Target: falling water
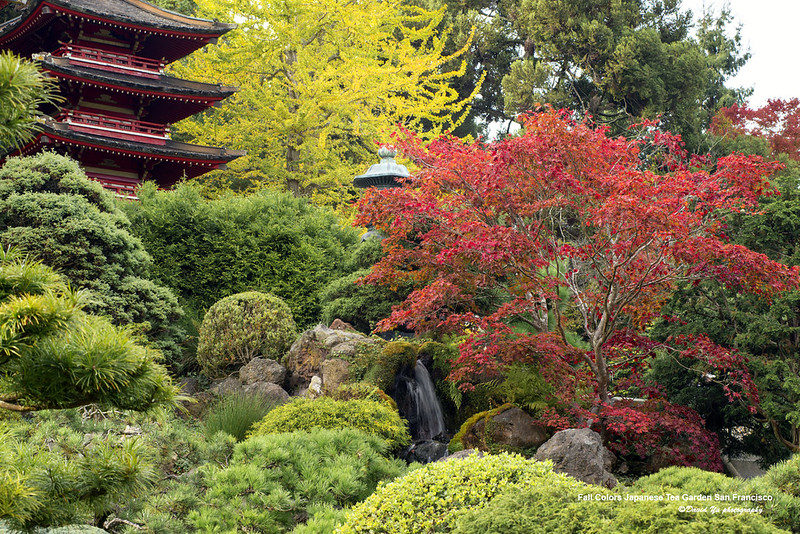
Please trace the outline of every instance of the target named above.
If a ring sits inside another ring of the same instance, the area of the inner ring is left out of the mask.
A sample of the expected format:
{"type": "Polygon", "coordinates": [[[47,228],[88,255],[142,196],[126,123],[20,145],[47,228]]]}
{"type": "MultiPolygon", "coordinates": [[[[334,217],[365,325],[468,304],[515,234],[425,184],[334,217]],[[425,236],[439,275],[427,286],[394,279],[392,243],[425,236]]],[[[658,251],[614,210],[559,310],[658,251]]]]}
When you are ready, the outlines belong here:
{"type": "Polygon", "coordinates": [[[430,440],[444,433],[445,427],[442,409],[435,392],[434,385],[426,368],[419,360],[413,369],[413,377],[408,371],[399,373],[395,379],[394,396],[401,414],[408,420],[412,437],[415,441],[430,440]]]}

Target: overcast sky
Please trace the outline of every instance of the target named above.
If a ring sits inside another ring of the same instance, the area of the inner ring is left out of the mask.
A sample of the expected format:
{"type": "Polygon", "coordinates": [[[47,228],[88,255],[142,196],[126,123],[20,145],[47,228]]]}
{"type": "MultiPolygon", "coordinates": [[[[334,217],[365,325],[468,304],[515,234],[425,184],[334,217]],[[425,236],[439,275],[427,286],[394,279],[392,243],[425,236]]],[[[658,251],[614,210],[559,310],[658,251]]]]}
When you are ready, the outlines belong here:
{"type": "Polygon", "coordinates": [[[728,87],[754,87],[754,93],[750,101],[752,107],[758,107],[766,103],[768,98],[786,98],[800,97],[800,4],[799,0],[708,0],[682,0],[683,7],[693,10],[696,19],[703,10],[703,6],[717,14],[724,4],[728,4],[736,21],[742,25],[743,46],[749,47],[751,58],[741,70],[739,75],[728,83],[728,87]]]}

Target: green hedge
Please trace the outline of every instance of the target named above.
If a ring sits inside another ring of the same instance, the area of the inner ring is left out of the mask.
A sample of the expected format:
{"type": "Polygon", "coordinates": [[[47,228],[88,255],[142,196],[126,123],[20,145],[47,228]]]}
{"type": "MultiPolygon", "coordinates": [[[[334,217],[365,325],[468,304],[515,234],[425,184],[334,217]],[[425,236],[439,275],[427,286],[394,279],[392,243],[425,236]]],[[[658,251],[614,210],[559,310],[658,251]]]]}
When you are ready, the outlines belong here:
{"type": "Polygon", "coordinates": [[[143,242],[154,259],[154,271],[160,281],[176,291],[184,304],[199,314],[225,296],[248,291],[262,291],[281,297],[290,307],[295,320],[301,328],[311,327],[319,321],[321,310],[318,293],[328,282],[347,273],[342,269],[349,250],[356,245],[357,231],[337,218],[332,211],[314,206],[306,199],[294,198],[291,194],[264,191],[248,196],[225,196],[212,200],[203,198],[197,187],[187,182],[168,192],[159,191],[146,184],[139,192],[139,202],[125,206],[133,231],[143,242]]]}

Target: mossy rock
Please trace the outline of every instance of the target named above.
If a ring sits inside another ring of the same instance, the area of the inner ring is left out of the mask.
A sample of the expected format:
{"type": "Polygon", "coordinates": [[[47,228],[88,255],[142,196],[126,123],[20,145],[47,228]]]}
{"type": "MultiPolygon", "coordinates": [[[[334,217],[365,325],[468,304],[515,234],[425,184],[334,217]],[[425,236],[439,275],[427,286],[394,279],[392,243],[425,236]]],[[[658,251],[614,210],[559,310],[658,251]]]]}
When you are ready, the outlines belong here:
{"type": "Polygon", "coordinates": [[[471,448],[493,453],[504,452],[515,452],[529,457],[535,451],[535,447],[545,440],[544,428],[541,428],[540,435],[530,446],[521,447],[497,442],[496,438],[500,433],[501,428],[495,428],[494,418],[499,415],[509,410],[520,410],[516,405],[508,403],[495,408],[475,414],[464,422],[459,430],[451,440],[447,450],[452,453],[471,448]]]}
{"type": "Polygon", "coordinates": [[[412,368],[416,365],[418,353],[418,345],[404,341],[392,341],[386,343],[382,346],[369,349],[360,354],[356,366],[363,369],[363,381],[372,384],[385,391],[390,390],[398,371],[405,366],[412,368]]]}

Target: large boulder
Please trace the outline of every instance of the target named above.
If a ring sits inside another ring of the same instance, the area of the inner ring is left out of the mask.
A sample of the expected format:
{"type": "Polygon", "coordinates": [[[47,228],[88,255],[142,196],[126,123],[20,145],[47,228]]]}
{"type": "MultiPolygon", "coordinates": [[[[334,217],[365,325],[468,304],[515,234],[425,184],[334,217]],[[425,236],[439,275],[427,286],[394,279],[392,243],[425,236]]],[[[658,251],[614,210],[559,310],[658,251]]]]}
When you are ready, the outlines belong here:
{"type": "Polygon", "coordinates": [[[615,459],[613,454],[604,447],[599,434],[589,429],[569,429],[558,432],[540,447],[536,453],[535,459],[542,461],[548,459],[553,461],[555,471],[567,474],[586,483],[612,488],[616,486],[617,480],[610,472],[615,459]]]}
{"type": "Polygon", "coordinates": [[[287,369],[276,361],[271,359],[256,357],[239,369],[239,380],[246,385],[262,382],[271,383],[281,385],[285,383],[287,375],[287,369]]]}
{"type": "Polygon", "coordinates": [[[539,424],[528,414],[517,407],[509,407],[497,413],[487,412],[485,417],[478,418],[469,428],[465,429],[461,442],[465,448],[473,448],[491,451],[501,450],[510,451],[522,451],[538,447],[547,441],[547,434],[545,428],[539,424]]]}
{"type": "Polygon", "coordinates": [[[319,325],[314,328],[303,332],[291,347],[283,360],[288,372],[289,388],[293,391],[308,387],[313,376],[320,376],[322,372],[321,363],[328,358],[347,358],[352,357],[365,345],[375,345],[378,341],[359,333],[330,328],[323,325],[319,325]]]}
{"type": "Polygon", "coordinates": [[[329,392],[334,391],[340,386],[349,381],[350,377],[350,363],[345,360],[338,358],[331,358],[324,360],[321,364],[322,381],[324,389],[329,392]]]}
{"type": "Polygon", "coordinates": [[[258,395],[270,401],[275,404],[282,404],[289,401],[289,396],[287,392],[277,384],[268,382],[255,382],[255,383],[244,385],[242,391],[247,394],[253,394],[258,395]]]}

